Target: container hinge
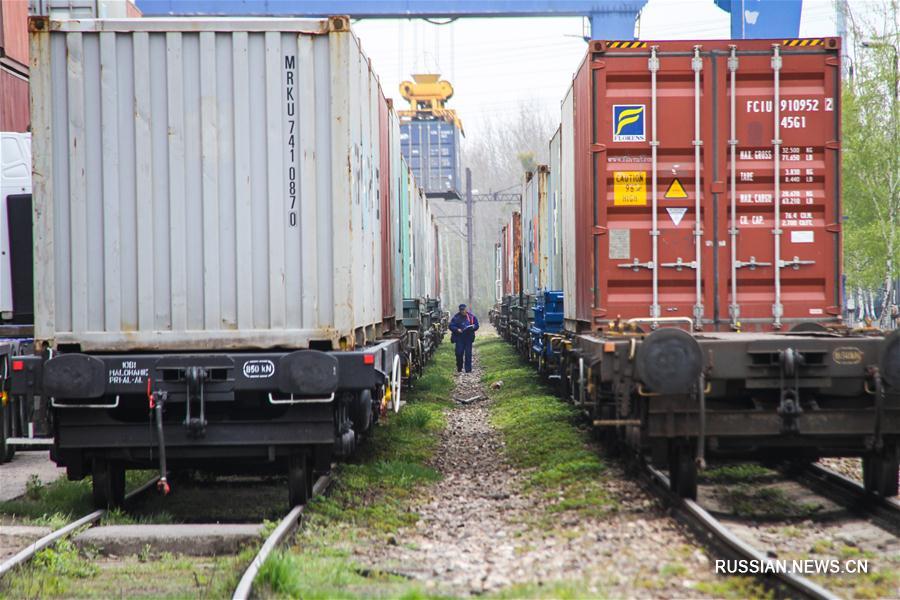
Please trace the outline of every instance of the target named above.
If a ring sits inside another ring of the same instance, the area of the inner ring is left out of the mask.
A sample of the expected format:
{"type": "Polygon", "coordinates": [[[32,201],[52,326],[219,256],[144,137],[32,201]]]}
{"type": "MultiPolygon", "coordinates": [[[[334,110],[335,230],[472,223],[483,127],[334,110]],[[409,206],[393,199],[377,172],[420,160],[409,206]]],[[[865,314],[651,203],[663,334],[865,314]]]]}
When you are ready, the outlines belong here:
{"type": "Polygon", "coordinates": [[[704,306],[701,302],[694,305],[693,310],[694,320],[696,329],[698,330],[702,329],[702,325],[704,310],[704,306]]]}
{"type": "Polygon", "coordinates": [[[796,256],[791,260],[783,260],[779,261],[779,266],[782,268],[790,267],[794,269],[794,270],[798,270],[800,266],[805,265],[811,265],[815,264],[815,260],[802,260],[796,256]]]}
{"type": "Polygon", "coordinates": [[[755,256],[751,256],[749,261],[735,261],[735,267],[739,269],[746,267],[750,269],[750,270],[754,270],[758,267],[767,267],[773,264],[770,262],[762,262],[756,260],[755,256]]]}
{"type": "Polygon", "coordinates": [[[619,263],[618,268],[631,269],[637,272],[642,268],[645,268],[649,270],[655,270],[654,262],[650,261],[643,263],[639,261],[636,257],[632,263],[619,263]]]}
{"type": "Polygon", "coordinates": [[[685,262],[681,257],[678,257],[676,262],[660,263],[660,266],[666,268],[674,268],[680,272],[685,268],[696,269],[697,265],[696,261],[685,262]]]}
{"type": "MultiPolygon", "coordinates": [[[[737,54],[733,54],[728,57],[727,63],[727,67],[729,71],[737,71],[739,67],[739,58],[735,55],[737,54]]],[[[735,48],[735,46],[730,46],[731,48],[735,48]]]]}
{"type": "Polygon", "coordinates": [[[840,233],[842,230],[842,225],[839,223],[830,223],[825,226],[825,230],[830,233],[840,233]]]}

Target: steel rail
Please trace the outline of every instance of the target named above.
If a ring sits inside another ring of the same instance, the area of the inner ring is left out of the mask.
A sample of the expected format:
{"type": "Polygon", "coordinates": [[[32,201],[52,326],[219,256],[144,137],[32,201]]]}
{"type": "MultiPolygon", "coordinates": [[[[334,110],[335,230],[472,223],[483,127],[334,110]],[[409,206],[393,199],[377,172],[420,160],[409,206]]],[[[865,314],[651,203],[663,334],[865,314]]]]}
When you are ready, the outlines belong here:
{"type": "MultiPolygon", "coordinates": [[[[766,555],[739,538],[695,501],[679,497],[669,493],[694,526],[698,527],[706,532],[740,559],[754,561],[761,565],[772,562],[766,555]]],[[[757,574],[761,576],[770,576],[775,578],[792,592],[808,598],[819,600],[839,600],[840,597],[804,577],[773,568],[770,572],[757,574]]],[[[669,479],[665,474],[647,464],[646,468],[652,480],[669,491],[669,479]]]]}
{"type": "Polygon", "coordinates": [[[900,501],[897,497],[885,498],[868,493],[862,484],[848,477],[833,470],[818,464],[811,464],[797,476],[800,483],[814,488],[815,491],[853,510],[859,509],[868,513],[875,519],[887,522],[895,531],[900,528],[900,501]]]}
{"type": "MultiPolygon", "coordinates": [[[[0,564],[0,578],[12,569],[25,563],[35,556],[38,552],[66,537],[73,532],[86,525],[91,525],[99,521],[106,513],[107,509],[98,509],[52,532],[30,544],[16,554],[0,564]]],[[[160,478],[154,477],[149,481],[125,496],[126,501],[131,500],[154,486],[160,478]]]]}
{"type": "MultiPolygon", "coordinates": [[[[247,600],[251,594],[253,583],[259,571],[269,556],[298,526],[306,505],[294,506],[289,513],[283,518],[275,529],[266,540],[243,574],[232,596],[232,600],[247,600]]],[[[313,497],[322,493],[327,489],[332,480],[330,473],[319,478],[313,487],[312,493],[313,497]]]]}

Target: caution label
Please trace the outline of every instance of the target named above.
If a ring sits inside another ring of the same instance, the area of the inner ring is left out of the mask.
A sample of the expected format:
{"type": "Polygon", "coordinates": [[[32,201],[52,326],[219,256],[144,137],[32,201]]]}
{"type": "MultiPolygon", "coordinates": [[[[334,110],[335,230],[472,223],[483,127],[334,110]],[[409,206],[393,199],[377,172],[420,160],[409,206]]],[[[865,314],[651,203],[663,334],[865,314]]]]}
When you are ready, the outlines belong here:
{"type": "Polygon", "coordinates": [[[614,206],[646,206],[647,202],[646,179],[646,171],[618,171],[614,173],[614,206]]]}
{"type": "Polygon", "coordinates": [[[683,199],[688,197],[688,196],[683,186],[678,178],[675,178],[669,186],[665,194],[664,193],[664,198],[669,199],[683,199]]]}

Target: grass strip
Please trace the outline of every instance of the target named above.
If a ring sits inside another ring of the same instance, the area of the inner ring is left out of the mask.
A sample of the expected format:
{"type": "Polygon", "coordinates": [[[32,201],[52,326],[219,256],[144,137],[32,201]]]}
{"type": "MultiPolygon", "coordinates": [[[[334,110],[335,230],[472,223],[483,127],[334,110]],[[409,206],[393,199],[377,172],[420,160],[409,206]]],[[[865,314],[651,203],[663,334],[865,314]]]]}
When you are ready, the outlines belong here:
{"type": "MultiPolygon", "coordinates": [[[[0,502],[0,514],[16,519],[19,523],[57,528],[94,510],[92,499],[92,481],[90,477],[77,481],[70,481],[64,478],[47,483],[42,482],[36,475],[32,475],[26,484],[26,491],[22,496],[6,501],[0,502]]],[[[155,473],[151,471],[126,471],[126,491],[131,491],[146,483],[155,473]]],[[[120,511],[114,511],[110,517],[117,525],[131,522],[126,514],[120,511]]]]}
{"type": "Polygon", "coordinates": [[[254,592],[264,597],[288,597],[308,600],[380,597],[409,599],[429,597],[420,584],[394,574],[374,571],[357,564],[351,551],[363,538],[386,544],[397,543],[394,535],[400,528],[414,525],[419,517],[410,507],[411,501],[424,486],[440,479],[440,474],[428,464],[437,447],[440,433],[446,425],[445,413],[452,405],[450,397],[454,384],[452,373],[456,366],[452,347],[445,342],[439,349],[425,373],[403,396],[406,404],[398,414],[391,414],[375,428],[373,435],[358,451],[354,461],[337,467],[333,484],[327,495],[314,498],[307,508],[304,528],[297,536],[291,549],[276,553],[267,560],[257,577],[254,592]]]}
{"type": "Polygon", "coordinates": [[[617,503],[603,487],[608,468],[589,443],[589,435],[581,425],[581,416],[575,408],[559,400],[538,376],[533,367],[521,360],[512,347],[498,337],[481,337],[476,340],[476,348],[484,374],[483,381],[494,402],[491,406],[492,423],[504,437],[507,455],[512,464],[526,471],[526,492],[536,493],[550,501],[549,513],[572,511],[583,516],[602,516],[617,508],[617,503]]]}

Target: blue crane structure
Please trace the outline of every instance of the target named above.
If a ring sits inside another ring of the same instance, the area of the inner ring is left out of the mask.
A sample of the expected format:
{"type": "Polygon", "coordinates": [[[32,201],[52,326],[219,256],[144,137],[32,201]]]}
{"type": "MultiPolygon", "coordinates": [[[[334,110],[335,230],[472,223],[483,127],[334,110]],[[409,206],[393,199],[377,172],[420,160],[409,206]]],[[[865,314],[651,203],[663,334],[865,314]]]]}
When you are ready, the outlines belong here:
{"type": "MultiPolygon", "coordinates": [[[[137,5],[146,16],[181,15],[270,16],[319,17],[344,14],[357,18],[431,18],[557,16],[581,16],[590,19],[592,39],[628,40],[633,38],[635,20],[648,0],[342,0],[137,0],[137,5]]],[[[783,38],[798,37],[802,0],[715,0],[716,5],[731,13],[731,37],[735,39],[756,38],[783,38]]]]}

